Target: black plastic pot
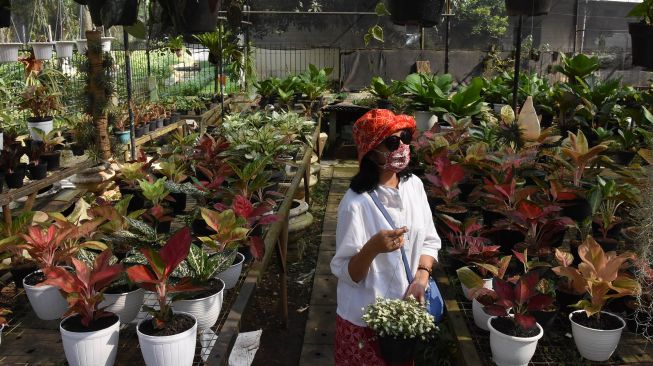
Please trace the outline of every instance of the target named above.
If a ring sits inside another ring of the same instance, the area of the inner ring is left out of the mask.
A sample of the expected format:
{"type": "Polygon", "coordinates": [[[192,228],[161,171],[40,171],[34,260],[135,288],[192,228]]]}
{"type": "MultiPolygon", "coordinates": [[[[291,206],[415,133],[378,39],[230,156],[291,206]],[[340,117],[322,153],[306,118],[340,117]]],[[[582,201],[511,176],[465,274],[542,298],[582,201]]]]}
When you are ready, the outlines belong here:
{"type": "Polygon", "coordinates": [[[138,210],[143,209],[145,205],[145,202],[140,188],[134,188],[120,184],[119,189],[122,196],[129,195],[133,195],[128,206],[128,212],[132,212],[138,210]]]}
{"type": "Polygon", "coordinates": [[[170,233],[171,227],[171,221],[164,221],[166,222],[162,222],[158,223],[156,229],[157,233],[162,234],[166,234],[170,233]]]}
{"type": "Polygon", "coordinates": [[[409,339],[398,339],[385,336],[387,337],[378,337],[380,352],[383,359],[391,363],[401,363],[409,361],[414,357],[417,341],[415,338],[409,339]]]}
{"type": "Polygon", "coordinates": [[[378,108],[383,109],[387,109],[391,110],[392,108],[392,103],[387,99],[378,99],[376,103],[378,108]]]}
{"type": "Polygon", "coordinates": [[[25,170],[23,169],[19,169],[21,170],[17,170],[12,173],[7,173],[5,177],[5,180],[7,184],[8,188],[13,189],[22,187],[25,176],[25,170]]]}
{"type": "Polygon", "coordinates": [[[0,172],[0,193],[2,193],[3,192],[5,179],[6,172],[2,171],[4,172],[0,172]]]}
{"type": "Polygon", "coordinates": [[[583,198],[578,198],[580,199],[565,201],[561,201],[560,203],[562,207],[561,215],[566,216],[578,223],[581,223],[592,215],[592,210],[590,205],[587,200],[583,198]]]}
{"type": "Polygon", "coordinates": [[[0,0],[0,28],[9,27],[11,26],[11,1],[9,0],[0,0]]]}
{"type": "Polygon", "coordinates": [[[610,156],[613,161],[618,164],[623,166],[627,166],[630,165],[636,154],[634,151],[616,151],[610,156]]]}
{"type": "Polygon", "coordinates": [[[520,15],[531,16],[537,16],[544,15],[548,14],[552,6],[552,0],[505,0],[506,11],[509,16],[516,16],[520,15]]]}
{"type": "MultiPolygon", "coordinates": [[[[159,0],[159,2],[171,18],[178,34],[194,34],[214,31],[216,29],[219,6],[212,9],[208,0],[187,1],[171,0],[159,0]]],[[[185,37],[189,39],[192,37],[185,37]]]]}
{"type": "Polygon", "coordinates": [[[438,24],[440,21],[444,3],[444,0],[417,0],[408,2],[404,0],[389,0],[389,9],[388,9],[391,14],[391,19],[393,23],[401,25],[411,24],[412,25],[421,25],[425,27],[431,27],[438,24]]]}
{"type": "Polygon", "coordinates": [[[558,309],[551,311],[533,311],[532,314],[540,325],[545,330],[550,329],[552,325],[553,325],[558,314],[558,309]]]}
{"type": "Polygon", "coordinates": [[[60,168],[60,164],[61,152],[59,151],[53,151],[55,152],[47,153],[43,153],[41,156],[41,161],[45,161],[47,165],[47,169],[48,171],[52,171],[56,170],[60,168]]]}
{"type": "Polygon", "coordinates": [[[144,136],[147,131],[149,131],[149,125],[144,125],[135,129],[135,137],[138,138],[144,136]]]}
{"type": "Polygon", "coordinates": [[[175,113],[172,113],[170,118],[171,122],[171,123],[175,123],[175,122],[179,121],[180,117],[181,117],[181,113],[177,112],[173,112],[175,113]]]}
{"type": "Polygon", "coordinates": [[[174,198],[175,202],[170,202],[170,206],[172,209],[174,214],[180,214],[184,212],[186,207],[187,199],[187,194],[185,193],[171,193],[172,198],[174,198]]]}
{"type": "Polygon", "coordinates": [[[73,144],[71,147],[72,152],[74,156],[80,156],[84,155],[85,150],[84,147],[77,144],[73,144]]]}
{"type": "Polygon", "coordinates": [[[203,219],[198,219],[193,221],[192,226],[192,231],[195,237],[196,236],[206,236],[211,235],[216,233],[211,229],[209,227],[203,219]]]}
{"type": "Polygon", "coordinates": [[[486,227],[492,227],[495,222],[504,218],[505,218],[505,216],[497,212],[491,211],[481,208],[482,215],[483,219],[483,225],[486,227]]]}
{"type": "Polygon", "coordinates": [[[556,302],[559,306],[560,312],[567,314],[575,310],[574,308],[570,308],[569,305],[575,304],[583,298],[583,295],[578,295],[566,292],[559,289],[556,292],[556,302]]]}
{"type": "Polygon", "coordinates": [[[156,123],[156,128],[162,128],[164,125],[164,120],[160,118],[155,121],[156,123]]]}
{"type": "Polygon", "coordinates": [[[149,132],[154,132],[157,128],[157,121],[156,120],[149,122],[148,128],[149,132]]]}
{"type": "Polygon", "coordinates": [[[47,163],[40,162],[37,164],[32,164],[30,163],[28,167],[29,173],[29,178],[32,180],[38,180],[43,179],[48,176],[47,175],[47,163]]]}
{"type": "Polygon", "coordinates": [[[641,66],[646,68],[653,69],[653,25],[649,25],[644,23],[629,23],[629,32],[631,36],[632,46],[632,62],[633,66],[641,66]]]}
{"type": "Polygon", "coordinates": [[[600,245],[604,252],[607,252],[614,251],[617,249],[619,242],[615,239],[610,237],[604,238],[603,238],[599,235],[595,235],[594,238],[599,245],[600,245]]]}
{"type": "Polygon", "coordinates": [[[172,123],[170,119],[169,118],[165,118],[164,120],[163,118],[163,126],[167,126],[171,124],[172,123]]]}

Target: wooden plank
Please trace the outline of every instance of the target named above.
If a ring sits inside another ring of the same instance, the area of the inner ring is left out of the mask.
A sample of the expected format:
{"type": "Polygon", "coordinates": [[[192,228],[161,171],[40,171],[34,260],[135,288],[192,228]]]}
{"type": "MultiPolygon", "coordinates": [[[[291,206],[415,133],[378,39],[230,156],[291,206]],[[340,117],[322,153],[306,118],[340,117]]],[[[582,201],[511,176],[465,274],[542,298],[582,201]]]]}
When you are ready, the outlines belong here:
{"type": "Polygon", "coordinates": [[[62,180],[70,176],[78,173],[85,169],[92,167],[95,163],[89,159],[74,166],[62,169],[57,171],[45,178],[40,180],[31,182],[20,188],[13,189],[5,193],[0,194],[0,205],[4,206],[20,198],[31,194],[39,190],[62,180]]]}
{"type": "Polygon", "coordinates": [[[136,139],[135,144],[136,146],[140,146],[146,143],[155,141],[155,140],[176,130],[177,128],[182,127],[186,124],[186,119],[180,119],[180,120],[167,126],[165,126],[150,133],[136,139]]]}

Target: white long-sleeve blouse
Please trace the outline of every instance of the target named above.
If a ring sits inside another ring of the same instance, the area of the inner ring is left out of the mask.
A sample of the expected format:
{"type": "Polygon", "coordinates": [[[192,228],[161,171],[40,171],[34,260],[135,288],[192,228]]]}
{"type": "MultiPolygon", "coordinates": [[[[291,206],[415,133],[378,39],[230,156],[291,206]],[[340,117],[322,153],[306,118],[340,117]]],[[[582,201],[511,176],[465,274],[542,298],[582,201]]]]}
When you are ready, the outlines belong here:
{"type": "MultiPolygon", "coordinates": [[[[337,314],[344,319],[358,326],[366,326],[361,318],[366,307],[375,301],[375,297],[392,298],[403,298],[409,285],[402,261],[400,250],[376,255],[365,278],[356,283],[351,279],[348,268],[350,259],[361,250],[363,246],[370,238],[381,230],[388,230],[392,228],[367,193],[359,194],[349,189],[341,200],[338,210],[336,237],[336,252],[330,264],[332,273],[338,278],[337,293],[337,314]]],[[[389,213],[397,227],[407,226],[409,230],[405,237],[404,246],[413,276],[419,264],[420,255],[429,255],[437,260],[441,242],[435,228],[432,215],[422,181],[413,174],[396,188],[380,186],[375,191],[389,213]]]]}

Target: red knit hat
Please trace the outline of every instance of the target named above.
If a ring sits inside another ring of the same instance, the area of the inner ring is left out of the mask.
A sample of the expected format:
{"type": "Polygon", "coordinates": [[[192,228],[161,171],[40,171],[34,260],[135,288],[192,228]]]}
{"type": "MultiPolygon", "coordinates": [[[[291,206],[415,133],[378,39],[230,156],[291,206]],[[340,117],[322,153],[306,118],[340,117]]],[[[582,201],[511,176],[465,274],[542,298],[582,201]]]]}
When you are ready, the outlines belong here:
{"type": "Polygon", "coordinates": [[[384,139],[398,131],[404,129],[409,129],[412,136],[416,129],[416,124],[413,117],[405,115],[395,115],[392,111],[384,109],[375,109],[367,112],[354,123],[353,130],[353,136],[357,147],[359,164],[368,152],[376,148],[384,139]]]}

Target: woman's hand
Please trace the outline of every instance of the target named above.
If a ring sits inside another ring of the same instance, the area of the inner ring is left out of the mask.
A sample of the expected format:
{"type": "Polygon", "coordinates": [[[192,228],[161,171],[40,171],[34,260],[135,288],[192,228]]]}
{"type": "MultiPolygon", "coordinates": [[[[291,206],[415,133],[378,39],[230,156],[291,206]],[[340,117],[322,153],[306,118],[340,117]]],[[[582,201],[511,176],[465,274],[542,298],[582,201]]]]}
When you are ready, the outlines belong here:
{"type": "Polygon", "coordinates": [[[428,272],[422,270],[418,270],[413,280],[405,294],[405,298],[406,298],[412,295],[420,304],[425,304],[425,291],[428,285],[429,277],[428,272]]]}
{"type": "Polygon", "coordinates": [[[381,253],[385,253],[394,251],[400,248],[404,245],[404,234],[409,231],[407,227],[403,227],[395,230],[381,230],[371,238],[366,245],[373,252],[377,254],[381,253]]]}

